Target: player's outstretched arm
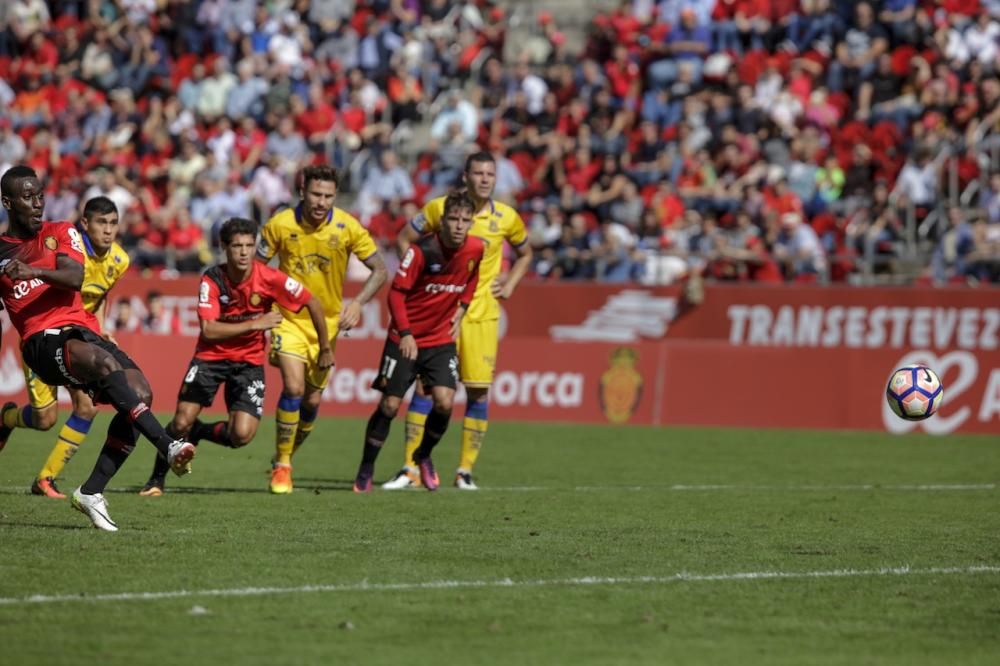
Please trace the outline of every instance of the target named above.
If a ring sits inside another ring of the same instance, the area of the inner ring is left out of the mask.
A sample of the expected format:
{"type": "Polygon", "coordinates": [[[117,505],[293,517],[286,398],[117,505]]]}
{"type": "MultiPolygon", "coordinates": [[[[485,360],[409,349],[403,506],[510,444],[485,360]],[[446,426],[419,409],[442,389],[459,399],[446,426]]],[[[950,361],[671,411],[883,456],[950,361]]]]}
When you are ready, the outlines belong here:
{"type": "Polygon", "coordinates": [[[64,255],[57,255],[56,269],[48,269],[27,264],[17,259],[10,260],[4,267],[3,272],[13,281],[40,279],[54,286],[73,291],[79,291],[83,285],[84,269],[83,265],[71,257],[64,255]]]}
{"type": "Polygon", "coordinates": [[[387,270],[381,255],[376,251],[362,262],[371,270],[370,274],[357,297],[344,307],[341,313],[339,325],[340,330],[345,331],[349,330],[360,322],[362,311],[362,306],[371,300],[387,281],[387,270]]]}
{"type": "Polygon", "coordinates": [[[280,312],[272,310],[255,319],[239,322],[222,322],[214,320],[200,320],[202,335],[206,340],[221,340],[230,338],[254,331],[264,331],[269,330],[279,325],[283,319],[280,312]]]}
{"type": "Polygon", "coordinates": [[[321,303],[314,295],[307,301],[304,306],[308,311],[319,341],[319,353],[317,363],[321,369],[326,369],[333,366],[334,362],[334,356],[331,345],[330,337],[326,323],[325,313],[321,303]]]}

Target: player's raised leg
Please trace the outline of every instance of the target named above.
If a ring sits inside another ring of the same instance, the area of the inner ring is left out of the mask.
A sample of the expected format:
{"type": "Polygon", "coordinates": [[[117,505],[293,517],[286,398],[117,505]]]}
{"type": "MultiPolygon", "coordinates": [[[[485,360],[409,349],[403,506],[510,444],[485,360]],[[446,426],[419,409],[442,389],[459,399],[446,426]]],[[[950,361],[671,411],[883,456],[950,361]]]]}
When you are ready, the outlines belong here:
{"type": "Polygon", "coordinates": [[[57,499],[65,499],[65,495],[58,491],[55,481],[64,468],[74,456],[86,437],[98,410],[90,396],[80,389],[70,388],[69,390],[73,404],[73,411],[61,429],[54,446],[32,485],[31,492],[37,495],[43,495],[57,499]]]}

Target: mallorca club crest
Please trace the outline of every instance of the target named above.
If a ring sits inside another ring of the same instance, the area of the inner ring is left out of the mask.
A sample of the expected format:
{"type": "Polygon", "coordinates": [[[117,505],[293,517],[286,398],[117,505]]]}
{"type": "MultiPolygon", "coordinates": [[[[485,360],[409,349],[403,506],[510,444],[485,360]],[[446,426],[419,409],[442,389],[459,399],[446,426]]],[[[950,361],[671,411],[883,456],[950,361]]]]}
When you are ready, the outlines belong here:
{"type": "Polygon", "coordinates": [[[57,239],[53,235],[49,235],[44,238],[44,244],[49,250],[54,251],[57,249],[58,245],[57,239]]]}
{"type": "Polygon", "coordinates": [[[609,368],[602,373],[600,380],[599,398],[602,410],[610,423],[623,424],[629,421],[640,401],[643,384],[642,376],[636,368],[638,353],[635,349],[627,347],[617,347],[610,355],[609,368]]]}
{"type": "Polygon", "coordinates": [[[251,294],[249,300],[250,304],[255,307],[260,305],[262,301],[261,295],[255,292],[251,294]]]}

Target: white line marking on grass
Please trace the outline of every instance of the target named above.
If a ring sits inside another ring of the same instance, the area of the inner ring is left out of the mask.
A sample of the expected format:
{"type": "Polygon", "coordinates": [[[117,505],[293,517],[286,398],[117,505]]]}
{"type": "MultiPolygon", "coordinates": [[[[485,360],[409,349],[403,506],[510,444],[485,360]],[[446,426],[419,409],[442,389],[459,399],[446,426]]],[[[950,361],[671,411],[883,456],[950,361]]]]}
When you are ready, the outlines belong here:
{"type": "Polygon", "coordinates": [[[996,490],[997,484],[909,484],[887,485],[883,484],[827,485],[774,485],[708,484],[692,485],[682,484],[655,486],[579,486],[568,488],[533,486],[520,486],[502,487],[480,486],[480,490],[510,492],[529,492],[563,490],[571,490],[580,492],[626,491],[630,492],[657,491],[687,492],[734,491],[808,492],[845,491],[871,491],[876,490],[893,491],[931,492],[996,490]]]}
{"type": "Polygon", "coordinates": [[[237,597],[315,593],[334,593],[431,590],[593,586],[741,581],[908,576],[1000,574],[1000,565],[978,565],[965,567],[939,567],[919,569],[906,566],[861,570],[853,569],[795,572],[770,571],[705,574],[681,572],[664,576],[610,577],[585,577],[543,580],[513,580],[508,578],[492,580],[447,580],[418,583],[371,583],[364,581],[356,583],[307,585],[295,587],[260,587],[152,592],[129,592],[102,594],[33,595],[26,597],[0,597],[0,606],[13,606],[80,601],[88,602],[143,601],[196,597],[237,597]]]}
{"type": "MultiPolygon", "coordinates": [[[[997,484],[991,483],[977,484],[848,484],[765,485],[743,484],[690,484],[627,486],[498,486],[480,486],[481,490],[489,492],[525,492],[562,491],[585,492],[710,492],[714,491],[735,492],[829,492],[835,491],[854,492],[882,491],[921,492],[960,492],[997,490],[997,484]]],[[[0,492],[11,493],[29,494],[28,486],[0,486],[0,492]]],[[[135,494],[136,488],[107,488],[106,493],[135,494]]],[[[181,487],[175,490],[179,493],[191,493],[192,489],[181,487]]],[[[247,488],[248,493],[256,489],[247,488]]],[[[309,489],[309,483],[302,486],[309,489]]],[[[452,489],[443,489],[448,492],[452,489]]]]}

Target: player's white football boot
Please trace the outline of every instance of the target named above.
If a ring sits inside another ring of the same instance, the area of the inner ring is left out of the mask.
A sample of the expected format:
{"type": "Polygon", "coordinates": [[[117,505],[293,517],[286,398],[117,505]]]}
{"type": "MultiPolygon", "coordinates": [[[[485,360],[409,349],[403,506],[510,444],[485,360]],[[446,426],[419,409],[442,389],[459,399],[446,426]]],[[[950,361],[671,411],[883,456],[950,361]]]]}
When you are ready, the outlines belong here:
{"type": "Polygon", "coordinates": [[[190,463],[196,452],[196,447],[191,443],[178,440],[171,443],[168,448],[168,453],[167,460],[173,472],[178,476],[182,476],[191,472],[190,463]]]}
{"type": "Polygon", "coordinates": [[[90,519],[94,527],[103,530],[113,532],[118,530],[116,523],[109,517],[107,501],[101,493],[91,495],[83,494],[80,487],[72,493],[71,502],[72,507],[84,514],[90,519]]]}
{"type": "Polygon", "coordinates": [[[392,479],[383,483],[381,487],[385,490],[395,490],[411,488],[417,488],[421,486],[420,478],[417,472],[408,468],[404,468],[397,473],[392,479]]]}
{"type": "Polygon", "coordinates": [[[461,490],[478,490],[478,487],[475,483],[470,473],[465,471],[457,471],[454,483],[455,487],[461,490]]]}

